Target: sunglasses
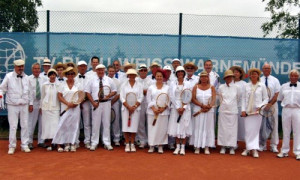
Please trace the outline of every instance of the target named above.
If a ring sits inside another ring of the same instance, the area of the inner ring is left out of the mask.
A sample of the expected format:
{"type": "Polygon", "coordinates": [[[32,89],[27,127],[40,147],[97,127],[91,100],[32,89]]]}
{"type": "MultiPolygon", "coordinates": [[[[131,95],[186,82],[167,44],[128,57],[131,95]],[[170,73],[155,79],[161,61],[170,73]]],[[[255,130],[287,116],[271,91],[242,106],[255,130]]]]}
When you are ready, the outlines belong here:
{"type": "Polygon", "coordinates": [[[66,73],[66,75],[75,75],[75,73],[73,72],[71,73],[66,73]]]}
{"type": "Polygon", "coordinates": [[[141,72],[147,72],[147,69],[140,69],[142,70],[138,70],[141,72]]]}
{"type": "Polygon", "coordinates": [[[189,70],[193,70],[195,68],[191,67],[188,67],[185,69],[189,70]]]}

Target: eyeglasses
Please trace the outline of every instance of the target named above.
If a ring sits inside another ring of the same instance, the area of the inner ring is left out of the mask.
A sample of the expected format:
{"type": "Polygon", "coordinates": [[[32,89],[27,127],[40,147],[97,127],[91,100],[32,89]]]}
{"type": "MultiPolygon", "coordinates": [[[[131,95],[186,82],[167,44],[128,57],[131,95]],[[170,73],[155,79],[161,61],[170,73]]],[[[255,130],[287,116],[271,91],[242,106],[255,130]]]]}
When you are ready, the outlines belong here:
{"type": "Polygon", "coordinates": [[[142,70],[138,70],[141,72],[147,72],[147,69],[140,69],[142,70]]]}
{"type": "Polygon", "coordinates": [[[66,73],[66,75],[75,75],[75,73],[73,72],[71,73],[66,73]]]}
{"type": "Polygon", "coordinates": [[[195,68],[191,67],[188,67],[185,69],[189,70],[193,70],[195,68]]]}
{"type": "Polygon", "coordinates": [[[113,66],[119,66],[119,64],[113,64],[113,66]]]}

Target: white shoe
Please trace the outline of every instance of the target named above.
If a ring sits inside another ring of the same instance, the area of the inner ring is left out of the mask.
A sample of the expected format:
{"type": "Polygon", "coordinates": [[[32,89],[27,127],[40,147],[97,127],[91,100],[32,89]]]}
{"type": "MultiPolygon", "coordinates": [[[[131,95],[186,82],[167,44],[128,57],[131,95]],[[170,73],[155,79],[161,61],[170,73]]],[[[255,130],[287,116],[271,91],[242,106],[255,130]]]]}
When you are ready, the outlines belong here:
{"type": "Polygon", "coordinates": [[[60,147],[56,150],[59,152],[63,152],[64,151],[63,148],[60,147]]]}
{"type": "Polygon", "coordinates": [[[109,151],[113,150],[113,147],[110,145],[104,145],[104,148],[108,150],[109,151]]]}
{"type": "Polygon", "coordinates": [[[180,153],[180,155],[185,155],[185,148],[181,148],[180,153]]]}
{"type": "Polygon", "coordinates": [[[125,145],[125,152],[130,152],[130,147],[129,143],[125,145]]]}
{"type": "Polygon", "coordinates": [[[249,152],[248,150],[244,150],[241,154],[242,156],[246,156],[250,153],[249,152]]]}
{"type": "Polygon", "coordinates": [[[196,148],[194,152],[194,154],[200,154],[200,148],[196,148]]]}
{"type": "Polygon", "coordinates": [[[153,153],[154,151],[154,146],[150,146],[148,152],[149,153],[153,153]]]}
{"type": "Polygon", "coordinates": [[[10,155],[14,154],[15,150],[15,148],[9,148],[8,153],[10,155]]]}
{"type": "Polygon", "coordinates": [[[136,149],[134,144],[131,144],[130,149],[131,152],[136,152],[136,149]]]}
{"type": "Polygon", "coordinates": [[[265,146],[260,146],[258,150],[258,151],[262,152],[267,150],[267,147],[265,146]]]}
{"type": "Polygon", "coordinates": [[[205,147],[205,150],[204,154],[209,155],[210,153],[210,152],[208,147],[205,147]]]}
{"type": "Polygon", "coordinates": [[[32,151],[27,147],[24,148],[21,148],[21,152],[22,151],[26,153],[28,153],[32,151]]]}
{"type": "Polygon", "coordinates": [[[277,157],[280,158],[288,157],[288,153],[279,152],[281,153],[277,154],[277,157]]]}
{"type": "Polygon", "coordinates": [[[232,147],[230,149],[230,155],[235,155],[235,149],[236,148],[232,147]]]}
{"type": "Polygon", "coordinates": [[[67,152],[69,152],[70,148],[70,146],[69,145],[65,145],[64,151],[67,152]]]}
{"type": "Polygon", "coordinates": [[[271,146],[270,151],[276,153],[278,153],[279,152],[276,146],[271,146]]]}
{"type": "Polygon", "coordinates": [[[177,147],[173,153],[174,155],[178,155],[180,150],[181,149],[177,147]]]}
{"type": "Polygon", "coordinates": [[[50,145],[48,148],[47,146],[47,151],[52,151],[52,147],[50,145]]]}
{"type": "Polygon", "coordinates": [[[300,155],[296,155],[296,160],[300,160],[300,155]]]}
{"type": "Polygon", "coordinates": [[[85,144],[85,148],[90,149],[91,147],[90,143],[86,143],[88,144],[85,144]]]}
{"type": "Polygon", "coordinates": [[[164,146],[160,145],[158,147],[158,153],[163,154],[163,147],[164,146]]]}
{"type": "Polygon", "coordinates": [[[76,152],[76,149],[77,145],[71,145],[70,150],[72,152],[76,152]]]}
{"type": "Polygon", "coordinates": [[[90,150],[91,151],[95,151],[96,149],[96,145],[91,145],[90,150]]]}
{"type": "Polygon", "coordinates": [[[144,149],[145,148],[145,144],[140,144],[139,147],[140,149],[144,149]]]}
{"type": "Polygon", "coordinates": [[[225,154],[226,152],[226,148],[224,147],[222,147],[220,151],[220,154],[225,154]]]}
{"type": "Polygon", "coordinates": [[[256,150],[252,150],[252,153],[254,158],[258,158],[259,156],[258,151],[256,150]]]}

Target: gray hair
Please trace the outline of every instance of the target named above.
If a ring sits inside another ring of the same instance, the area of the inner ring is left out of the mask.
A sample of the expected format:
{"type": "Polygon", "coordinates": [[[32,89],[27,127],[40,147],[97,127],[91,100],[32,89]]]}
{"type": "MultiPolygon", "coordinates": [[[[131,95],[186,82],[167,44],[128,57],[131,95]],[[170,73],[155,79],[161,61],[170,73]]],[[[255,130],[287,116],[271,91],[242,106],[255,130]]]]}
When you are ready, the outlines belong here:
{"type": "Polygon", "coordinates": [[[31,68],[32,68],[37,65],[41,68],[40,63],[35,63],[33,64],[32,64],[31,68]]]}
{"type": "Polygon", "coordinates": [[[299,71],[297,69],[293,69],[289,72],[288,76],[290,79],[290,75],[293,74],[297,74],[299,77],[299,71]]]}

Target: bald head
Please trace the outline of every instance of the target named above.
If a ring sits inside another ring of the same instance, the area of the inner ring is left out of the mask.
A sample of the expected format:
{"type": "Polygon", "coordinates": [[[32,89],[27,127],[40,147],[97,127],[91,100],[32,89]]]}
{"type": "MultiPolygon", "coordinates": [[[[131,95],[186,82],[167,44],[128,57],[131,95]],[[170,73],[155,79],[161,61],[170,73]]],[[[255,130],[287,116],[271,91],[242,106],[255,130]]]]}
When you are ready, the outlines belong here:
{"type": "Polygon", "coordinates": [[[264,76],[268,77],[271,73],[271,65],[267,63],[265,63],[262,68],[262,69],[264,76]]]}

